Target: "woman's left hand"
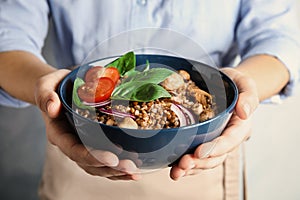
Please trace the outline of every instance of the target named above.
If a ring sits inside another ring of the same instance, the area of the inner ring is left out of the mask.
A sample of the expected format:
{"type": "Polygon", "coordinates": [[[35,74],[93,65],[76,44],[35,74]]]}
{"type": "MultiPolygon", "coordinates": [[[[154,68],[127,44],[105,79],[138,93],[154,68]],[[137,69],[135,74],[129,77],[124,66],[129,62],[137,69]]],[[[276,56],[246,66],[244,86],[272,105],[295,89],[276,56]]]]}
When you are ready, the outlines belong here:
{"type": "Polygon", "coordinates": [[[195,150],[194,154],[187,154],[183,156],[180,160],[178,164],[174,165],[171,169],[170,176],[173,180],[177,180],[182,177],[196,174],[202,171],[202,170],[211,169],[216,167],[223,163],[229,153],[238,147],[241,143],[249,138],[251,133],[251,116],[254,111],[259,104],[259,100],[255,82],[253,80],[242,73],[235,69],[229,68],[225,68],[221,70],[230,77],[236,84],[238,88],[239,92],[239,97],[233,114],[225,129],[222,134],[222,135],[210,142],[205,143],[201,145],[195,150]]]}

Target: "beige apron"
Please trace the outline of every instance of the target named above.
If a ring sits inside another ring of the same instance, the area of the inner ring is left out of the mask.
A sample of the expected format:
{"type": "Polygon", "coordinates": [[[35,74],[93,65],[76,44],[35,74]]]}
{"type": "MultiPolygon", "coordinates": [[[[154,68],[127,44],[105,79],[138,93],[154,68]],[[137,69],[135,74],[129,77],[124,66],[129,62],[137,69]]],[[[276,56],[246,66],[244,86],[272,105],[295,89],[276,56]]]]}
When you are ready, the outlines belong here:
{"type": "Polygon", "coordinates": [[[234,200],[239,199],[242,185],[240,173],[240,151],[236,150],[229,155],[224,164],[210,170],[206,170],[197,175],[182,178],[178,181],[174,181],[169,178],[169,168],[148,174],[144,175],[140,181],[112,181],[108,179],[89,175],[68,158],[56,147],[49,144],[47,148],[47,159],[45,165],[43,176],[40,187],[39,194],[42,200],[107,200],[168,200],[184,200],[182,199],[194,200],[198,199],[205,200],[234,200]]]}

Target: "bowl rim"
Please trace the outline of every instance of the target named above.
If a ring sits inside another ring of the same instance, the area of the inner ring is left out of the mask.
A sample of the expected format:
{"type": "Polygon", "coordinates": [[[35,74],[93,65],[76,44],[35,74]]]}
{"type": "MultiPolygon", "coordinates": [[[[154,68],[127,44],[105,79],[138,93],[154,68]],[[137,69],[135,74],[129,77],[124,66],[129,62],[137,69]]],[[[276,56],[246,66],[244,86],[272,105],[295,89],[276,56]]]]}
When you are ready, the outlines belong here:
{"type": "MultiPolygon", "coordinates": [[[[193,124],[181,127],[164,129],[158,129],[159,131],[163,130],[168,132],[172,132],[180,129],[181,130],[196,128],[196,127],[211,123],[213,121],[217,120],[217,119],[222,117],[225,113],[231,113],[236,105],[239,96],[238,89],[234,81],[227,75],[219,69],[198,61],[181,57],[165,55],[157,54],[135,54],[135,56],[158,56],[171,59],[181,59],[185,60],[189,62],[199,63],[204,66],[217,71],[224,77],[228,80],[227,81],[231,86],[234,92],[234,96],[232,101],[230,105],[225,109],[212,118],[203,122],[200,122],[193,124]]],[[[110,56],[108,57],[102,58],[91,61],[84,64],[79,65],[78,67],[65,76],[58,86],[58,94],[62,104],[64,108],[74,115],[90,122],[98,124],[102,126],[106,126],[115,129],[126,130],[130,131],[130,130],[146,132],[152,132],[156,130],[157,129],[138,129],[120,128],[117,126],[112,126],[101,123],[85,117],[74,111],[67,103],[62,94],[63,94],[62,88],[70,78],[71,77],[78,71],[81,66],[87,65],[91,65],[91,64],[96,62],[114,58],[117,58],[121,56],[110,56]]]]}

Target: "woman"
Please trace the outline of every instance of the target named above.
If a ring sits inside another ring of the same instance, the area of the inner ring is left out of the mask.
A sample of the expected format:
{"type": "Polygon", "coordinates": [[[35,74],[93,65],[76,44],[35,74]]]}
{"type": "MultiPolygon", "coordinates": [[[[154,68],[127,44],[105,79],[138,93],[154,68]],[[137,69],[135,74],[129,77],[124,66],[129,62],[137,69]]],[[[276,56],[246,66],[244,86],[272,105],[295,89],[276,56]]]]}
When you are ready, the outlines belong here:
{"type": "Polygon", "coordinates": [[[185,198],[196,199],[238,199],[240,195],[239,154],[239,145],[251,135],[251,116],[259,102],[275,94],[290,95],[298,68],[297,53],[300,48],[293,1],[266,0],[256,1],[252,0],[220,1],[149,1],[145,0],[129,1],[73,1],[69,0],[11,1],[1,0],[0,31],[0,73],[0,100],[3,105],[25,106],[29,103],[36,105],[41,109],[46,126],[46,131],[49,142],[46,163],[40,193],[42,199],[142,199],[181,199],[185,198]],[[126,31],[149,27],[154,28],[164,28],[178,32],[187,36],[203,47],[218,66],[229,66],[236,56],[240,54],[242,61],[234,68],[221,69],[234,80],[239,89],[239,97],[235,112],[221,136],[213,141],[199,146],[193,154],[185,155],[176,166],[146,175],[134,174],[131,166],[121,161],[111,152],[95,151],[92,156],[72,133],[65,119],[60,114],[61,104],[55,90],[59,82],[68,74],[69,70],[56,68],[47,64],[40,53],[48,30],[49,17],[53,21],[55,35],[54,44],[56,66],[74,66],[80,64],[93,48],[110,37],[126,31]],[[208,155],[206,150],[215,145],[208,155]]]}

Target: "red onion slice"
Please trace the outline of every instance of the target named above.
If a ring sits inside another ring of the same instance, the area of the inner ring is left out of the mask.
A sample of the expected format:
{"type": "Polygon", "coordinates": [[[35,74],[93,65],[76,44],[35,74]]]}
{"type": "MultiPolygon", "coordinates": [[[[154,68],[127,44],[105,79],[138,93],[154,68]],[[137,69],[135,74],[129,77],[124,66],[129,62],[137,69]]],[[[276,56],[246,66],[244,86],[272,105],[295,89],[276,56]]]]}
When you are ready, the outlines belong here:
{"type": "Polygon", "coordinates": [[[186,115],[183,112],[178,105],[174,104],[171,104],[171,105],[170,109],[176,114],[178,118],[180,123],[180,127],[185,126],[188,124],[186,115]]]}
{"type": "Polygon", "coordinates": [[[135,116],[131,114],[122,112],[120,111],[115,110],[111,109],[106,109],[101,107],[97,109],[102,113],[113,116],[122,118],[129,117],[133,119],[135,119],[135,116]]]}
{"type": "Polygon", "coordinates": [[[176,114],[179,119],[180,123],[180,127],[193,124],[196,122],[196,118],[194,114],[186,108],[183,106],[179,104],[175,104],[173,102],[170,108],[176,114]]]}
{"type": "Polygon", "coordinates": [[[196,122],[196,118],[194,114],[192,114],[192,112],[190,110],[179,104],[176,105],[182,110],[185,115],[187,115],[188,123],[189,124],[195,124],[196,122]]]}
{"type": "Polygon", "coordinates": [[[106,101],[91,103],[87,102],[83,102],[84,105],[92,107],[102,107],[110,104],[111,102],[111,100],[106,100],[106,101]]]}

